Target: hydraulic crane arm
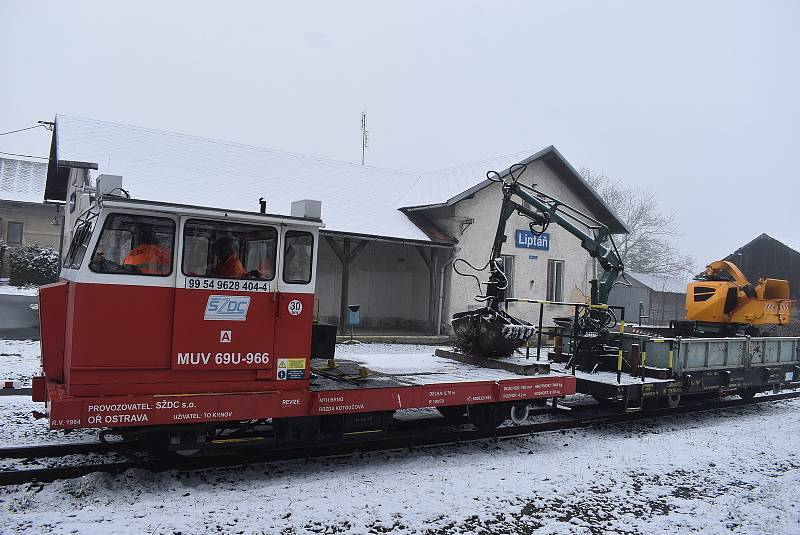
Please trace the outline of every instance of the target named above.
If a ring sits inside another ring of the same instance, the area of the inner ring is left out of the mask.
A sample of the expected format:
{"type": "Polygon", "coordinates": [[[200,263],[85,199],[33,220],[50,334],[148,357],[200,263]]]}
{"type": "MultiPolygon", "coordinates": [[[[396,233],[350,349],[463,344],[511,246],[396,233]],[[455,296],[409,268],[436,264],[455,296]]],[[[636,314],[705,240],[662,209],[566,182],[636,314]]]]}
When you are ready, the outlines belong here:
{"type": "Polygon", "coordinates": [[[518,182],[525,169],[524,165],[513,167],[510,174],[512,178],[511,182],[502,181],[499,177],[490,179],[503,182],[503,201],[490,259],[491,272],[487,295],[490,307],[504,298],[504,287],[500,282],[505,278],[504,274],[496,272],[500,270],[496,259],[500,258],[502,245],[506,240],[505,230],[508,219],[516,212],[530,220],[530,230],[535,234],[541,234],[550,223],[556,223],[581,241],[582,246],[592,258],[596,258],[603,270],[598,286],[598,303],[607,303],[609,294],[617,278],[624,270],[624,265],[616,250],[610,231],[606,225],[559,200],[518,182]],[[528,208],[514,199],[519,199],[530,205],[533,209],[528,208]],[[534,226],[542,227],[537,231],[534,226]]]}
{"type": "Polygon", "coordinates": [[[618,254],[608,227],[590,216],[554,198],[517,182],[527,166],[521,163],[512,167],[509,173],[511,180],[506,182],[496,171],[486,174],[490,180],[502,183],[503,202],[489,260],[484,267],[476,268],[460,258],[452,266],[459,275],[472,277],[482,284],[478,277],[459,272],[457,266],[460,260],[477,271],[482,271],[488,267],[490,272],[486,290],[476,297],[477,301],[485,302],[485,306],[477,310],[454,313],[452,323],[456,338],[455,346],[471,354],[483,356],[494,355],[507,356],[523,345],[535,333],[535,327],[526,321],[515,318],[502,308],[508,283],[501,257],[502,246],[507,238],[505,234],[507,221],[516,212],[530,220],[529,227],[534,234],[542,234],[553,221],[580,240],[582,246],[592,257],[597,259],[604,271],[595,294],[593,285],[592,299],[594,303],[607,304],[609,292],[617,278],[624,270],[623,263],[618,254]]]}

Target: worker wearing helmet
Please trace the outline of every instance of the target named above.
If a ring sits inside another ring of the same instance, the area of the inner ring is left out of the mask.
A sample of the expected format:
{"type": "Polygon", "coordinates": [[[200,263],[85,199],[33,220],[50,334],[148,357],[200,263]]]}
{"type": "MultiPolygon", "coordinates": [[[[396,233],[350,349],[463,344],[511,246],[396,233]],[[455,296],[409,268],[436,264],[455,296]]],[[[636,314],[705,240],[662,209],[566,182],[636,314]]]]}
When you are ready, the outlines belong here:
{"type": "Polygon", "coordinates": [[[152,275],[166,275],[170,273],[172,262],[171,254],[167,249],[160,245],[153,232],[148,229],[144,229],[139,232],[139,245],[128,253],[123,261],[123,266],[129,266],[133,272],[138,273],[152,275]]]}
{"type": "Polygon", "coordinates": [[[248,276],[244,268],[235,251],[233,244],[233,238],[226,236],[215,241],[213,248],[213,252],[216,258],[216,262],[210,273],[210,276],[224,278],[242,278],[248,276]]]}

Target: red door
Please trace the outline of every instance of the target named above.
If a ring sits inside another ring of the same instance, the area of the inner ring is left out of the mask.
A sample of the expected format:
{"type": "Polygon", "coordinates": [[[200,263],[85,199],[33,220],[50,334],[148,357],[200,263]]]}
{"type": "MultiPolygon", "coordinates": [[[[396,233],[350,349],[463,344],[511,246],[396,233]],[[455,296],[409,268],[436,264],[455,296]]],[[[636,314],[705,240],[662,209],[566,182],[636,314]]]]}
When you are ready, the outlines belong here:
{"type": "Polygon", "coordinates": [[[183,370],[274,370],[274,337],[276,317],[276,299],[274,275],[274,260],[277,248],[278,230],[272,226],[209,220],[183,219],[181,227],[181,260],[176,282],[172,368],[183,370]]]}
{"type": "Polygon", "coordinates": [[[284,226],[280,251],[279,273],[276,278],[279,292],[275,335],[276,379],[283,382],[283,388],[305,388],[310,377],[311,336],[314,311],[314,296],[318,232],[316,228],[284,226]]]}

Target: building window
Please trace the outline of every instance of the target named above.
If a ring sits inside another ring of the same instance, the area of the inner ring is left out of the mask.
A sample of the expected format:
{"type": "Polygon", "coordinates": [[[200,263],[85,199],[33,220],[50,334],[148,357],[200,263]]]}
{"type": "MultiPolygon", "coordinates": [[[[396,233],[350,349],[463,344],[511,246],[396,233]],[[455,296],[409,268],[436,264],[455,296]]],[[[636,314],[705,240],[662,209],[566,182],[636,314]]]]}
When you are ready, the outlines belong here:
{"type": "Polygon", "coordinates": [[[563,285],[564,261],[560,260],[548,260],[547,281],[547,294],[546,298],[548,301],[561,302],[563,301],[563,285]]]}
{"type": "Polygon", "coordinates": [[[22,245],[23,229],[23,223],[19,222],[8,222],[7,231],[7,243],[10,245],[22,245]]]}
{"type": "Polygon", "coordinates": [[[508,281],[507,287],[505,291],[506,298],[514,297],[514,261],[515,257],[512,255],[501,255],[503,260],[503,269],[505,274],[508,281]]]}

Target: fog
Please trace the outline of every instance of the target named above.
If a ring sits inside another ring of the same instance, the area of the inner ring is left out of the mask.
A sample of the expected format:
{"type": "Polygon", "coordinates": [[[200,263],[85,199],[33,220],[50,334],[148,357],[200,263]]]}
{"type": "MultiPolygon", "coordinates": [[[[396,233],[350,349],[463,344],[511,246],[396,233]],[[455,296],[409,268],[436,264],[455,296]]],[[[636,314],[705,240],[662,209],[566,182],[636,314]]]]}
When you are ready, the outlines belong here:
{"type": "MultiPolygon", "coordinates": [[[[360,163],[360,113],[367,109],[370,138],[367,164],[416,173],[554,144],[576,168],[583,166],[656,191],[665,212],[675,212],[684,234],[678,246],[697,258],[697,267],[729,253],[763,232],[800,249],[797,184],[800,65],[800,2],[673,2],[660,4],[632,2],[531,2],[273,3],[129,2],[1,2],[0,63],[0,132],[25,127],[62,113],[192,134],[360,163]]],[[[43,129],[0,137],[0,151],[46,157],[51,135],[43,129]]]]}

